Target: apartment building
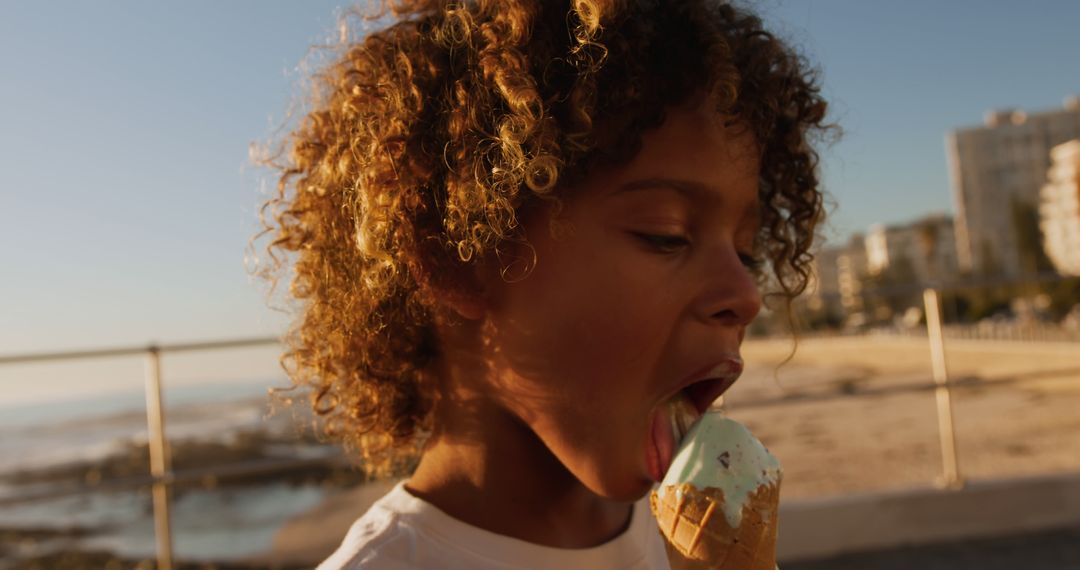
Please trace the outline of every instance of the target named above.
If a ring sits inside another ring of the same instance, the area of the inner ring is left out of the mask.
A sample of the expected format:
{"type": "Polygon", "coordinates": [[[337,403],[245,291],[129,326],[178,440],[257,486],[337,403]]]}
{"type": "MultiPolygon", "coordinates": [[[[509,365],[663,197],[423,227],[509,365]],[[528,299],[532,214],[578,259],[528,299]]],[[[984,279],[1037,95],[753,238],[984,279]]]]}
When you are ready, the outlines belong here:
{"type": "Polygon", "coordinates": [[[1059,272],[1066,275],[1080,275],[1080,138],[1057,146],[1051,151],[1052,165],[1047,174],[1047,183],[1040,189],[1041,202],[1039,207],[1040,227],[1044,240],[1043,244],[1046,254],[1059,272]]]}
{"type": "Polygon", "coordinates": [[[865,243],[862,234],[854,234],[845,245],[824,248],[816,254],[809,292],[809,304],[812,309],[826,312],[838,316],[854,314],[863,310],[862,281],[867,272],[865,243]]]}
{"type": "Polygon", "coordinates": [[[836,260],[837,272],[837,285],[843,310],[848,314],[853,314],[864,310],[864,300],[862,295],[863,281],[867,271],[866,254],[864,236],[856,233],[850,240],[846,248],[841,251],[836,260]]]}
{"type": "Polygon", "coordinates": [[[867,273],[874,275],[889,273],[893,281],[922,285],[954,279],[958,272],[954,224],[952,218],[945,214],[933,214],[904,225],[875,225],[870,228],[865,238],[866,262],[867,273]]]}
{"type": "Polygon", "coordinates": [[[1021,252],[1021,244],[1026,238],[1018,233],[1016,218],[1018,208],[1037,208],[1040,202],[1040,190],[1044,184],[1051,159],[1049,150],[1070,140],[1080,138],[1080,97],[1068,97],[1061,109],[1032,113],[1016,110],[994,111],[987,113],[984,126],[958,129],[947,134],[946,143],[951,185],[956,213],[955,237],[959,270],[977,274],[1020,275],[1034,270],[1021,252]]]}

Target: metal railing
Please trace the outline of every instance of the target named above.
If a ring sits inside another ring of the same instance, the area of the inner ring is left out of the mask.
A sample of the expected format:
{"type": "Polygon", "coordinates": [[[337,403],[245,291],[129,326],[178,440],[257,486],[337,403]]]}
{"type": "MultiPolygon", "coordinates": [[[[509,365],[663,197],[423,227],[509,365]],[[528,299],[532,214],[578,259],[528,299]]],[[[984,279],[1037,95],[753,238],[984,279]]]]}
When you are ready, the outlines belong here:
{"type": "Polygon", "coordinates": [[[935,392],[940,441],[943,461],[943,484],[949,488],[962,488],[964,483],[959,470],[952,402],[950,389],[942,323],[943,319],[939,291],[932,289],[926,289],[923,295],[932,364],[933,377],[937,386],[935,392]]]}
{"type": "Polygon", "coordinates": [[[200,479],[207,475],[219,475],[229,469],[247,474],[271,472],[293,467],[297,461],[288,461],[250,465],[219,466],[178,475],[173,472],[166,433],[165,411],[162,405],[162,380],[161,357],[163,353],[178,353],[263,346],[280,343],[278,339],[264,337],[220,341],[98,349],[0,356],[0,365],[52,362],[66,360],[104,358],[145,355],[145,387],[150,467],[150,476],[117,481],[108,481],[91,489],[84,488],[52,490],[36,494],[30,499],[37,500],[106,489],[122,489],[151,484],[157,557],[159,570],[172,570],[173,556],[170,505],[171,486],[181,482],[200,479]]]}

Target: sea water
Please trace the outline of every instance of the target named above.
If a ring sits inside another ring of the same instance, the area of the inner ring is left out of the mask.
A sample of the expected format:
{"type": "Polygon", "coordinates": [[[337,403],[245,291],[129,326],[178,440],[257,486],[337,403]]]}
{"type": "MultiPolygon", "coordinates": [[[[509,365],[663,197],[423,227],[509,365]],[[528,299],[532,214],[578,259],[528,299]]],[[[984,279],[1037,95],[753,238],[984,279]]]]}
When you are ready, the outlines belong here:
{"type": "MultiPolygon", "coordinates": [[[[103,394],[92,398],[0,408],[0,498],[18,498],[50,487],[46,484],[14,484],[3,479],[18,471],[33,482],[34,476],[65,465],[93,463],[147,441],[147,424],[144,394],[137,392],[103,394]]],[[[323,499],[324,489],[314,485],[298,486],[269,481],[265,484],[188,490],[175,494],[172,510],[175,556],[199,560],[228,560],[266,552],[278,527],[288,518],[314,507],[323,499]]],[[[93,493],[6,504],[0,510],[0,528],[90,529],[91,533],[85,537],[42,542],[41,548],[111,551],[118,555],[133,558],[153,557],[155,546],[149,496],[146,490],[93,493]]],[[[226,441],[240,432],[286,433],[297,430],[296,419],[288,412],[271,415],[266,381],[177,387],[166,393],[166,433],[173,445],[185,440],[226,441]]],[[[330,454],[332,447],[311,445],[285,451],[292,457],[307,457],[330,454]]]]}

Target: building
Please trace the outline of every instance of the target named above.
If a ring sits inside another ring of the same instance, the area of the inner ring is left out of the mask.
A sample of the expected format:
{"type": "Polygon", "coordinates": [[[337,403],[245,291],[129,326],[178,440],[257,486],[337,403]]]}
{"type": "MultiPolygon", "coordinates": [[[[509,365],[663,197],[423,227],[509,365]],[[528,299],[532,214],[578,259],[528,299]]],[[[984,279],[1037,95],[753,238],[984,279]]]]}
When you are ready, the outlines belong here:
{"type": "Polygon", "coordinates": [[[862,280],[866,273],[866,256],[864,240],[861,234],[854,234],[846,245],[823,248],[815,257],[808,302],[811,309],[823,312],[842,320],[845,315],[851,315],[863,311],[862,280]]]}
{"type": "Polygon", "coordinates": [[[829,316],[830,320],[847,322],[854,315],[870,313],[880,316],[882,305],[911,306],[912,300],[921,298],[921,288],[956,279],[958,274],[953,219],[945,214],[932,214],[910,223],[899,225],[875,225],[864,235],[856,234],[844,245],[825,248],[816,254],[807,302],[810,309],[829,316]]]}
{"type": "Polygon", "coordinates": [[[1040,221],[1039,225],[1043,236],[1043,243],[1046,254],[1059,272],[1066,275],[1080,275],[1080,138],[1054,147],[1051,153],[1052,165],[1047,174],[1047,182],[1040,191],[1041,201],[1039,209],[1040,221]]]}
{"type": "Polygon", "coordinates": [[[1038,239],[1025,233],[1037,232],[1037,219],[1028,225],[1017,221],[1029,215],[1036,219],[1041,190],[1050,164],[1050,148],[1080,137],[1080,98],[1070,96],[1062,109],[1029,114],[1019,110],[994,111],[987,114],[984,126],[954,130],[947,135],[946,143],[952,189],[956,213],[955,236],[960,270],[977,274],[1018,275],[1038,271],[1031,260],[1038,256],[1024,249],[1032,244],[1038,248],[1038,239]]]}
{"type": "Polygon", "coordinates": [[[850,240],[848,245],[836,258],[837,272],[837,285],[840,296],[841,305],[846,314],[851,315],[864,311],[864,300],[862,294],[863,280],[867,272],[866,254],[864,237],[860,234],[855,234],[850,240]]]}
{"type": "Polygon", "coordinates": [[[838,315],[842,313],[837,272],[837,258],[844,251],[844,247],[825,247],[815,254],[810,282],[807,289],[809,306],[812,310],[821,312],[831,315],[838,315]]]}
{"type": "Polygon", "coordinates": [[[866,266],[869,275],[887,274],[888,280],[895,285],[922,285],[951,280],[958,274],[954,225],[951,217],[944,214],[934,214],[904,225],[876,225],[871,227],[865,238],[866,266]]]}

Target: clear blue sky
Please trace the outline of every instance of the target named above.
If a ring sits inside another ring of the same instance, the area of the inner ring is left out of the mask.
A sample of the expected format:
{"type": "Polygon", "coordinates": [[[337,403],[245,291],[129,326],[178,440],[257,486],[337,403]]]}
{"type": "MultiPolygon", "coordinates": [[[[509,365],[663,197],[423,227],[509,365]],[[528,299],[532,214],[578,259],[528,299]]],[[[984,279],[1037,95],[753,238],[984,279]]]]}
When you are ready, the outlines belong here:
{"type": "Polygon", "coordinates": [[[1080,3],[1072,0],[1040,0],[1023,5],[1002,0],[910,0],[902,2],[879,0],[766,0],[760,4],[770,20],[822,67],[825,89],[836,118],[846,132],[844,140],[824,153],[826,183],[837,201],[832,236],[843,237],[876,222],[904,222],[932,210],[952,211],[944,146],[944,133],[954,128],[981,124],[985,110],[1012,107],[1033,111],[1060,108],[1066,95],[1080,93],[1080,38],[1075,25],[1080,19],[1080,3]]]}
{"type": "MultiPolygon", "coordinates": [[[[0,206],[0,353],[280,333],[284,321],[266,308],[261,287],[251,282],[243,267],[244,248],[255,227],[261,172],[248,163],[248,144],[266,140],[282,119],[298,89],[298,66],[310,47],[334,35],[336,1],[49,2],[18,0],[5,3],[0,25],[0,206]]],[[[1080,92],[1080,2],[1044,0],[1023,5],[1005,1],[763,0],[757,4],[769,22],[821,66],[826,93],[846,136],[823,154],[826,182],[838,205],[830,233],[838,238],[876,222],[901,222],[930,211],[951,210],[943,142],[947,129],[980,123],[986,109],[1014,106],[1031,110],[1059,107],[1064,96],[1080,92]]]]}

